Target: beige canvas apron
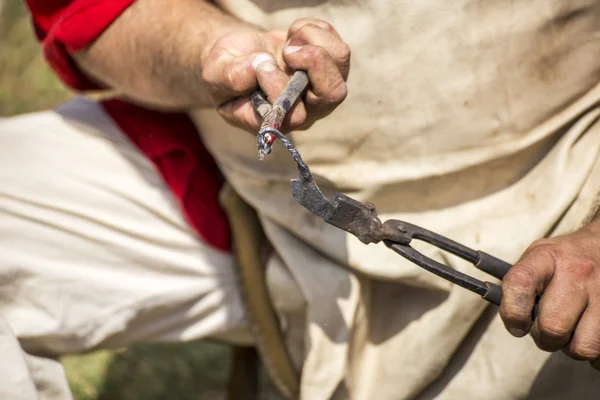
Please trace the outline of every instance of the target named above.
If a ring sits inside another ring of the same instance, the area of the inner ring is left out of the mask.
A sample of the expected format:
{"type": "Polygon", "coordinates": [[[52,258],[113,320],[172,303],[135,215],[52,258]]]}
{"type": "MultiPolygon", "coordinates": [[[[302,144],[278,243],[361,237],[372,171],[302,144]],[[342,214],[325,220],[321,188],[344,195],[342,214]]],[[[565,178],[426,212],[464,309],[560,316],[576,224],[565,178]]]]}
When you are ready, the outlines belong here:
{"type": "MultiPolygon", "coordinates": [[[[513,263],[533,240],[577,228],[593,210],[600,183],[599,145],[600,1],[537,0],[512,2],[481,0],[374,1],[324,1],[226,0],[215,3],[238,17],[268,29],[286,29],[296,18],[313,17],[329,21],[353,50],[348,99],[332,114],[307,131],[290,135],[326,193],[339,191],[376,205],[382,220],[394,218],[410,221],[513,263]]],[[[210,151],[214,154],[232,187],[255,209],[274,251],[267,268],[269,290],[291,358],[301,372],[301,399],[314,400],[333,398],[372,399],[536,399],[599,398],[600,375],[585,364],[537,350],[530,338],[514,339],[505,330],[494,309],[485,312],[487,304],[477,296],[418,269],[381,245],[366,245],[318,219],[293,201],[288,180],[296,175],[295,166],[280,143],[264,163],[257,160],[254,136],[228,126],[212,110],[198,110],[192,114],[210,151]]],[[[469,265],[430,248],[416,246],[431,257],[479,278],[486,276],[469,265]]]]}

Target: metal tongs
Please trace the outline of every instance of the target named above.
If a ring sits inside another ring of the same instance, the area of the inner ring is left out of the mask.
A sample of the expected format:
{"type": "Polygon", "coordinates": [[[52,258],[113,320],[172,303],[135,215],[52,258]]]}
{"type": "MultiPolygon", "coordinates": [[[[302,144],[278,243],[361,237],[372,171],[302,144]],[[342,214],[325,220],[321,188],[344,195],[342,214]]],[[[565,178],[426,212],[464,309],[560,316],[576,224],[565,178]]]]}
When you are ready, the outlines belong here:
{"type": "MultiPolygon", "coordinates": [[[[274,141],[277,137],[291,154],[297,165],[298,171],[298,179],[291,179],[291,190],[293,198],[302,206],[328,223],[350,233],[366,244],[383,242],[386,246],[413,263],[434,274],[481,296],[490,303],[500,306],[502,298],[502,287],[496,284],[479,280],[438,262],[422,254],[409,245],[414,240],[421,240],[467,261],[501,281],[511,267],[510,264],[484,252],[472,249],[450,239],[421,227],[399,220],[388,220],[382,223],[378,217],[374,205],[360,202],[341,193],[336,193],[330,201],[321,191],[317,185],[312,174],[295,147],[287,137],[279,131],[284,117],[308,84],[308,78],[304,72],[300,71],[293,76],[285,90],[272,107],[260,90],[252,94],[252,104],[264,121],[258,134],[257,142],[260,160],[270,153],[274,141]]],[[[537,302],[533,312],[533,319],[537,314],[537,302]]]]}

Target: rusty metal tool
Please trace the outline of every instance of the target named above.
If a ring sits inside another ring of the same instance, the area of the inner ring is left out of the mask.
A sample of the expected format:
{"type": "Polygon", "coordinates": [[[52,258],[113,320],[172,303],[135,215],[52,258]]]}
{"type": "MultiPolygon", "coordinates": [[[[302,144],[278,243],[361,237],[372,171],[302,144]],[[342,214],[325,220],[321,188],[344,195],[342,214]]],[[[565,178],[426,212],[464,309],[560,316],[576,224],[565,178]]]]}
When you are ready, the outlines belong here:
{"type": "Polygon", "coordinates": [[[251,95],[251,99],[253,107],[263,120],[261,127],[257,135],[258,158],[262,161],[266,155],[271,153],[272,147],[275,137],[269,129],[274,129],[279,131],[286,115],[308,85],[309,82],[307,73],[303,71],[296,71],[286,86],[281,94],[272,105],[267,100],[264,94],[260,89],[255,91],[251,95]]]}
{"type": "MultiPolygon", "coordinates": [[[[311,172],[290,140],[277,129],[268,127],[260,131],[276,136],[290,152],[297,165],[298,171],[298,179],[291,179],[291,190],[293,198],[301,205],[312,213],[322,218],[328,223],[350,233],[366,244],[382,242],[389,248],[420,267],[434,274],[481,296],[489,302],[498,306],[502,303],[502,287],[493,283],[477,279],[427,257],[410,246],[412,240],[421,240],[472,263],[477,268],[501,280],[511,267],[510,264],[484,252],[472,249],[450,239],[421,227],[399,220],[389,220],[382,222],[377,216],[375,207],[369,203],[363,203],[341,193],[336,193],[331,200],[324,195],[317,185],[311,172]]],[[[537,317],[537,301],[532,317],[537,317]]]]}

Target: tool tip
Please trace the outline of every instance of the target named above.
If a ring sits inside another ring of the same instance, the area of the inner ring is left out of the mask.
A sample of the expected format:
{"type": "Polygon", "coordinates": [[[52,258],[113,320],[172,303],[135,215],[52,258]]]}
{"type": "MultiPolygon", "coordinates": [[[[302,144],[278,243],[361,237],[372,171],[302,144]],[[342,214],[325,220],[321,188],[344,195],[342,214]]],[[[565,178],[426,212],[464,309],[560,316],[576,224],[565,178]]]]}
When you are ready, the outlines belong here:
{"type": "Polygon", "coordinates": [[[259,132],[257,139],[258,155],[258,160],[263,161],[267,155],[271,153],[272,143],[272,141],[269,141],[270,137],[268,133],[265,135],[263,135],[259,132]],[[268,139],[265,139],[265,136],[267,136],[268,139]]]}

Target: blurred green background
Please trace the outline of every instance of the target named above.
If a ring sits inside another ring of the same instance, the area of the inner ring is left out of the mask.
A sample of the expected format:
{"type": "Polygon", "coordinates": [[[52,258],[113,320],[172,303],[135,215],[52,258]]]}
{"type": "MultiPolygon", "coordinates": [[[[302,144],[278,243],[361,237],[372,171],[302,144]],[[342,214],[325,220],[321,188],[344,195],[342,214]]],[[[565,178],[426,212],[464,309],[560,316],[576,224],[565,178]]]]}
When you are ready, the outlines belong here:
{"type": "MultiPolygon", "coordinates": [[[[229,347],[222,345],[203,342],[185,344],[163,345],[137,345],[118,351],[102,351],[85,355],[64,357],[63,362],[76,400],[175,400],[211,400],[224,399],[229,363],[229,347]]],[[[70,98],[71,94],[57,79],[49,69],[42,57],[40,47],[34,35],[27,10],[22,0],[0,0],[0,116],[7,116],[49,108],[70,98]]],[[[263,381],[263,398],[279,398],[265,377],[263,381]]]]}
{"type": "Polygon", "coordinates": [[[22,0],[0,0],[0,116],[6,116],[50,107],[69,98],[70,94],[60,83],[50,71],[44,61],[38,44],[35,38],[27,10],[22,0]]]}

